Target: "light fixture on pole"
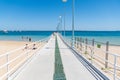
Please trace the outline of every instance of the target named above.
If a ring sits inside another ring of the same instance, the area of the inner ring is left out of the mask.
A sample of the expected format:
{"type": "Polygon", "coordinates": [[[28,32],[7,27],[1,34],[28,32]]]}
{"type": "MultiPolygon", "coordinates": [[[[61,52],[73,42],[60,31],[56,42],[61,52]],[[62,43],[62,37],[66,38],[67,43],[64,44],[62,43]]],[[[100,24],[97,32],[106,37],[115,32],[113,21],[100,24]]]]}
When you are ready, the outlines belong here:
{"type": "MultiPolygon", "coordinates": [[[[75,4],[75,0],[72,0],[72,46],[74,49],[74,16],[75,4]]],[[[67,0],[62,0],[63,2],[67,2],[67,0]]]]}
{"type": "Polygon", "coordinates": [[[57,32],[58,34],[59,32],[59,23],[58,23],[56,28],[57,32]]]}
{"type": "Polygon", "coordinates": [[[74,49],[74,16],[75,4],[75,0],[72,0],[72,46],[74,49]]]}
{"type": "MultiPolygon", "coordinates": [[[[65,36],[65,23],[66,25],[65,18],[65,4],[64,7],[64,38],[65,36]]],[[[65,3],[68,1],[66,0],[61,0],[65,3]]]]}
{"type": "Polygon", "coordinates": [[[59,16],[59,28],[62,35],[62,16],[59,16]]]}
{"type": "Polygon", "coordinates": [[[63,2],[67,2],[67,0],[62,0],[63,2]]]}

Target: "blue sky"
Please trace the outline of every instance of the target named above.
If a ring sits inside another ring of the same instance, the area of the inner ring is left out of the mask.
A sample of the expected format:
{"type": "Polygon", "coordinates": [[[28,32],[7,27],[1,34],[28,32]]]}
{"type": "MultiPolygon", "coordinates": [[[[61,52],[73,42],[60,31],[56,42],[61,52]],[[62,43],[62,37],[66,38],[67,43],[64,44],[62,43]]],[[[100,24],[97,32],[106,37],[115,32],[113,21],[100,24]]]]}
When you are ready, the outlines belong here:
{"type": "MultiPolygon", "coordinates": [[[[64,3],[60,0],[0,0],[0,30],[5,30],[3,29],[12,30],[55,30],[59,20],[59,16],[64,14],[64,5],[66,8],[66,28],[67,30],[71,30],[72,8],[72,0],[68,0],[67,3],[64,3]]],[[[120,0],[75,0],[75,29],[78,30],[103,30],[120,30],[120,0]]]]}

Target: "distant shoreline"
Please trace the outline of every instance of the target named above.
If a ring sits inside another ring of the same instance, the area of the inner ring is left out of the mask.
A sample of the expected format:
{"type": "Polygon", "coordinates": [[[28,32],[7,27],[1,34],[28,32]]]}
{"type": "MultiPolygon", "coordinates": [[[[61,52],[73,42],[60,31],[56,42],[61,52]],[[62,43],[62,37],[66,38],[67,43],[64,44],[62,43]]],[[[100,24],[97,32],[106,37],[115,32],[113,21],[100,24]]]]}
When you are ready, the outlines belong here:
{"type": "MultiPolygon", "coordinates": [[[[112,44],[115,44],[120,45],[120,31],[75,31],[75,37],[78,36],[76,37],[88,38],[90,40],[95,39],[95,41],[107,43],[105,42],[109,41],[111,45],[112,44]]],[[[32,41],[37,41],[41,39],[43,39],[50,36],[53,32],[56,32],[54,31],[9,31],[6,33],[5,33],[1,31],[0,32],[0,40],[8,40],[12,41],[10,40],[15,41],[21,41],[22,39],[22,37],[27,37],[32,39],[32,41]]],[[[70,37],[71,39],[72,35],[72,31],[66,31],[65,33],[65,37],[70,37]]],[[[62,30],[62,35],[64,35],[63,31],[62,30]]],[[[60,32],[61,34],[61,31],[60,32]]]]}
{"type": "MultiPolygon", "coordinates": [[[[92,32],[120,32],[120,30],[115,30],[113,31],[109,30],[73,30],[76,31],[80,31],[89,32],[87,31],[92,32]]],[[[52,32],[56,32],[56,30],[6,30],[9,31],[16,32],[20,32],[22,31],[25,32],[23,31],[27,32],[25,31],[32,32],[30,31],[43,32],[48,31],[52,32]]],[[[71,30],[64,30],[67,31],[73,31],[71,30]]],[[[5,30],[0,30],[0,31],[4,31],[5,30]]],[[[63,29],[62,31],[64,31],[63,29]]]]}

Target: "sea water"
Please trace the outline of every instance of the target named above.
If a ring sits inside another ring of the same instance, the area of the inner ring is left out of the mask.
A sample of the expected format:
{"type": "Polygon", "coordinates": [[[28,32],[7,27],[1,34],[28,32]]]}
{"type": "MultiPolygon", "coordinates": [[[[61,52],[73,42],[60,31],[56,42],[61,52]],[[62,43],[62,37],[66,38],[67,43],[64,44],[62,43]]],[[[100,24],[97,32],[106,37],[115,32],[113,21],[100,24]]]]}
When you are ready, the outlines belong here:
{"type": "MultiPolygon", "coordinates": [[[[56,32],[54,31],[11,31],[3,32],[5,31],[0,31],[0,40],[4,40],[11,41],[9,40],[14,41],[21,41],[23,40],[22,37],[24,38],[28,38],[27,37],[32,39],[32,41],[36,41],[41,39],[49,37],[53,32],[56,32]]],[[[106,43],[108,40],[110,43],[111,44],[120,45],[120,31],[75,31],[75,36],[85,38],[91,39],[89,40],[95,39],[95,41],[106,43]]],[[[65,33],[65,37],[69,38],[70,40],[72,36],[72,31],[66,31],[65,33]]],[[[62,33],[63,36],[64,32],[63,32],[59,32],[62,33]]]]}
{"type": "Polygon", "coordinates": [[[0,31],[0,40],[4,41],[2,40],[7,41],[24,41],[22,40],[26,41],[28,39],[26,38],[31,38],[33,42],[34,41],[38,41],[38,40],[46,38],[50,36],[53,32],[54,31],[11,31],[3,32],[5,31],[0,31]]]}
{"type": "MultiPolygon", "coordinates": [[[[76,37],[80,37],[85,39],[86,38],[90,40],[94,39],[94,40],[99,42],[106,43],[108,40],[110,44],[120,45],[120,31],[75,31],[74,33],[76,37]]],[[[72,31],[69,31],[65,32],[65,33],[66,36],[64,36],[70,39],[72,39],[72,31]]],[[[64,32],[62,32],[62,34],[63,36],[64,32]]]]}

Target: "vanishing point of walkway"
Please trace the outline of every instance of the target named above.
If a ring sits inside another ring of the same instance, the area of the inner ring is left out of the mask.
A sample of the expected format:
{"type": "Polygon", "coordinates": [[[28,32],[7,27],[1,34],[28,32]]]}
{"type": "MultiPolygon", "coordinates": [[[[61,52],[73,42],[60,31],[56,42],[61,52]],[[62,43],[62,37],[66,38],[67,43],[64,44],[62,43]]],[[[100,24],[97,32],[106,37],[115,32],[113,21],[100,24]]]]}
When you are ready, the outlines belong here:
{"type": "MultiPolygon", "coordinates": [[[[55,52],[55,38],[56,37],[52,36],[46,45],[39,51],[37,56],[30,62],[28,64],[15,78],[14,80],[53,80],[54,71],[55,55],[54,56],[55,52]]],[[[96,79],[83,65],[75,56],[71,50],[66,46],[60,38],[61,37],[57,36],[58,43],[60,51],[60,53],[62,60],[64,70],[66,78],[66,80],[96,80],[96,79]]]]}

